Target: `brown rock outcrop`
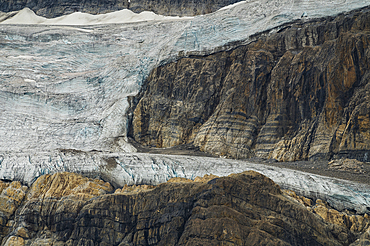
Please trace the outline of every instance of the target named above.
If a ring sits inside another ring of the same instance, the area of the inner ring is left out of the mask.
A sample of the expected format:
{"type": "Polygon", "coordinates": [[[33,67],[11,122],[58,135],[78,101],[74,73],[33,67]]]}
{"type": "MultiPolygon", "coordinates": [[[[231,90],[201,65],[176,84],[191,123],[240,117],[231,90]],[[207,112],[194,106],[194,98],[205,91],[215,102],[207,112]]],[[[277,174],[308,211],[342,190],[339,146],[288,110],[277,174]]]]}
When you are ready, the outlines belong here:
{"type": "Polygon", "coordinates": [[[370,227],[370,219],[368,214],[358,215],[354,214],[347,210],[342,212],[336,210],[332,208],[324,201],[318,199],[314,202],[310,199],[303,196],[297,196],[294,191],[284,190],[285,193],[292,197],[297,201],[307,207],[308,210],[320,216],[324,221],[344,227],[348,228],[352,232],[355,234],[360,235],[367,232],[370,227]]]}
{"type": "MultiPolygon", "coordinates": [[[[73,173],[57,173],[53,175],[44,175],[38,178],[27,191],[27,187],[22,186],[22,198],[25,197],[24,204],[18,208],[14,220],[10,226],[8,223],[7,233],[2,234],[4,245],[51,245],[57,241],[55,238],[62,237],[70,231],[73,226],[73,221],[81,209],[90,199],[113,191],[112,185],[97,179],[93,180],[73,173]],[[59,231],[57,236],[52,233],[54,231],[59,231]]],[[[14,192],[9,196],[14,200],[18,199],[20,192],[14,192]]],[[[18,186],[21,186],[14,181],[7,189],[14,183],[18,186]]]]}
{"type": "MultiPolygon", "coordinates": [[[[76,174],[66,173],[42,176],[32,186],[28,191],[27,198],[15,213],[14,224],[3,240],[2,245],[56,245],[60,246],[75,245],[239,245],[348,245],[356,240],[356,234],[342,224],[326,222],[304,205],[282,192],[272,180],[256,172],[250,171],[223,177],[206,176],[197,180],[201,182],[179,179],[156,186],[144,186],[126,187],[113,193],[110,185],[101,181],[84,178],[76,174]]],[[[358,235],[358,239],[365,241],[367,237],[358,235]]]]}
{"type": "Polygon", "coordinates": [[[107,192],[111,192],[113,189],[111,185],[107,182],[97,179],[90,179],[74,173],[56,173],[52,175],[44,175],[40,177],[33,183],[31,188],[27,195],[27,200],[38,199],[41,195],[44,199],[48,198],[52,198],[75,197],[80,200],[88,200],[94,197],[105,194],[107,192]]]}
{"type": "Polygon", "coordinates": [[[185,144],[193,144],[205,152],[237,158],[243,158],[255,156],[286,161],[338,157],[348,157],[367,162],[370,158],[370,82],[370,8],[365,9],[317,20],[299,21],[285,25],[277,32],[259,34],[255,36],[255,42],[226,51],[204,56],[193,55],[154,69],[146,81],[140,94],[133,100],[133,117],[130,134],[135,140],[143,145],[161,148],[185,144]]]}
{"type": "Polygon", "coordinates": [[[26,194],[28,187],[21,185],[21,182],[16,181],[9,183],[4,182],[0,181],[0,239],[1,241],[4,235],[8,234],[9,230],[12,225],[13,221],[10,221],[14,214],[16,210],[20,205],[24,198],[26,194]]]}

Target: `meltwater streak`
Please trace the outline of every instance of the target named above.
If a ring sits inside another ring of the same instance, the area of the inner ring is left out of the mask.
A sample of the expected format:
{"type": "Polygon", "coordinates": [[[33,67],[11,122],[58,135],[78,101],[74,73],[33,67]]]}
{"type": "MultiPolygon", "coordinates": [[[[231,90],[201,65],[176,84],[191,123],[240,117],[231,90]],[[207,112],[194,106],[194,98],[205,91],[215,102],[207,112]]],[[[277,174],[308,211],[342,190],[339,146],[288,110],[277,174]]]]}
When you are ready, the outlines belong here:
{"type": "MultiPolygon", "coordinates": [[[[260,1],[246,1],[208,15],[182,19],[147,19],[134,23],[106,24],[97,16],[95,22],[89,23],[90,15],[78,13],[72,15],[74,25],[40,24],[40,18],[25,10],[23,12],[1,15],[0,35],[0,178],[32,182],[37,176],[58,171],[69,171],[105,175],[118,184],[138,182],[161,182],[167,179],[162,175],[168,173],[168,177],[179,175],[180,170],[184,170],[184,176],[189,177],[211,173],[221,175],[248,170],[246,166],[240,162],[231,160],[203,159],[199,157],[175,157],[157,156],[142,154],[127,154],[123,157],[122,152],[134,152],[134,148],[126,142],[128,96],[137,94],[143,81],[154,67],[177,58],[178,54],[199,53],[209,53],[234,41],[245,40],[252,34],[273,28],[286,22],[301,18],[303,14],[309,18],[333,15],[368,5],[367,1],[356,0],[352,1],[276,0],[262,0],[260,1]],[[16,23],[16,17],[27,13],[31,15],[28,24],[9,24],[12,20],[16,23]],[[84,22],[78,22],[83,17],[84,22]]],[[[353,189],[361,192],[349,193],[352,184],[340,182],[344,188],[332,188],[334,181],[327,186],[323,179],[318,179],[312,184],[291,172],[275,173],[264,169],[263,173],[285,187],[305,192],[323,194],[334,197],[335,192],[344,197],[338,199],[350,207],[369,207],[369,194],[357,183],[353,189]]],[[[67,16],[58,20],[68,20],[67,16]]]]}

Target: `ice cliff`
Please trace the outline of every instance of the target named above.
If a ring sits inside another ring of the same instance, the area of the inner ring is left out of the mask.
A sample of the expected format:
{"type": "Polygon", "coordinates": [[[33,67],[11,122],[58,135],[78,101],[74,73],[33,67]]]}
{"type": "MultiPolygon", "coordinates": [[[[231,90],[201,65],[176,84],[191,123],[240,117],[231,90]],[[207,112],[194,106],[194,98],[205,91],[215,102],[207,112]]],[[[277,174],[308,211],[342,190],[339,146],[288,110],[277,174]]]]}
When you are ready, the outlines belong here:
{"type": "MultiPolygon", "coordinates": [[[[137,182],[158,183],[175,176],[194,177],[208,172],[221,175],[247,170],[246,163],[232,160],[153,156],[142,154],[128,154],[136,151],[127,141],[127,97],[137,94],[143,81],[153,68],[177,58],[194,54],[205,54],[231,48],[236,43],[247,43],[254,40],[250,35],[267,30],[278,31],[281,24],[301,18],[309,19],[336,14],[369,5],[367,1],[301,1],[295,0],[265,1],[244,1],[210,14],[191,18],[179,19],[158,18],[154,15],[136,23],[130,23],[129,19],[118,24],[104,24],[104,19],[96,20],[96,25],[73,25],[69,22],[61,22],[69,17],[40,23],[40,19],[27,9],[11,14],[2,13],[0,29],[0,137],[0,178],[30,182],[41,174],[59,171],[70,171],[107,176],[119,185],[137,182]]],[[[320,187],[311,175],[298,181],[294,174],[283,171],[269,173],[266,167],[265,174],[282,185],[306,192],[337,198],[336,192],[340,190],[343,195],[341,202],[347,206],[363,212],[370,206],[368,189],[341,181],[331,180],[329,185],[324,181],[320,187]],[[357,193],[346,190],[358,189],[357,193]]],[[[87,15],[77,13],[85,23],[87,15]]],[[[80,24],[76,17],[73,24],[80,24]]]]}

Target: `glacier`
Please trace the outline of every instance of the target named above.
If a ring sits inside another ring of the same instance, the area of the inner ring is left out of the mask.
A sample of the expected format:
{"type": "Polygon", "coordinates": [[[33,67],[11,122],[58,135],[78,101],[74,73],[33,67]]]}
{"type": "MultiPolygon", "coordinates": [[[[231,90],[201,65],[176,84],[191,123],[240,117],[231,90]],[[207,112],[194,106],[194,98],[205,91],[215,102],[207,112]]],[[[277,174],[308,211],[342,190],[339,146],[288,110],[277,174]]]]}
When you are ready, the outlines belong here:
{"type": "Polygon", "coordinates": [[[0,13],[0,138],[0,178],[21,181],[29,184],[42,174],[63,171],[68,171],[98,176],[109,180],[117,185],[140,183],[156,184],[177,176],[191,178],[210,173],[222,176],[247,170],[256,170],[271,178],[284,188],[292,189],[304,195],[326,199],[337,208],[351,208],[365,213],[370,206],[370,190],[367,186],[290,170],[253,164],[248,162],[215,158],[154,155],[135,153],[136,149],[127,142],[127,110],[129,105],[127,98],[138,93],[143,82],[153,68],[182,57],[194,54],[207,54],[217,51],[232,48],[235,41],[241,44],[253,41],[251,35],[265,31],[275,32],[285,23],[301,18],[305,20],[337,14],[370,5],[366,0],[333,0],[329,1],[307,0],[247,0],[221,9],[216,12],[202,16],[180,18],[159,16],[152,13],[132,14],[128,10],[97,16],[81,13],[50,19],[39,17],[28,9],[12,13],[0,13]]]}
{"type": "Polygon", "coordinates": [[[303,12],[307,14],[307,19],[337,14],[341,12],[365,6],[369,2],[360,0],[350,1],[337,0],[324,2],[312,0],[262,0],[260,1],[243,1],[211,14],[189,18],[168,18],[150,14],[135,14],[128,10],[95,16],[82,13],[77,13],[52,19],[48,22],[46,18],[37,16],[29,9],[22,10],[13,16],[0,22],[0,61],[1,67],[0,82],[0,100],[2,107],[0,126],[0,134],[3,140],[0,144],[0,151],[14,151],[67,149],[133,152],[134,148],[126,143],[126,113],[128,105],[127,97],[138,93],[141,84],[153,68],[182,56],[193,54],[206,54],[217,50],[230,48],[230,44],[237,41],[250,42],[249,37],[258,32],[273,29],[286,22],[301,18],[303,12]],[[131,22],[134,15],[138,18],[134,21],[142,19],[142,22],[131,22]],[[93,25],[86,25],[90,20],[93,25]]]}
{"type": "Polygon", "coordinates": [[[181,177],[191,179],[208,174],[213,174],[219,176],[226,176],[233,173],[238,173],[249,170],[258,172],[270,178],[282,188],[292,190],[301,195],[315,199],[322,199],[326,201],[333,207],[339,210],[351,209],[361,214],[370,212],[370,185],[363,184],[279,167],[253,163],[243,160],[193,156],[165,155],[141,153],[112,153],[95,151],[91,152],[85,152],[73,150],[44,152],[36,156],[30,153],[4,154],[0,155],[0,177],[7,180],[20,180],[27,184],[32,184],[38,176],[45,174],[52,174],[58,172],[75,172],[93,178],[99,178],[109,182],[116,187],[121,187],[125,185],[144,184],[156,185],[165,182],[174,177],[181,177]]]}

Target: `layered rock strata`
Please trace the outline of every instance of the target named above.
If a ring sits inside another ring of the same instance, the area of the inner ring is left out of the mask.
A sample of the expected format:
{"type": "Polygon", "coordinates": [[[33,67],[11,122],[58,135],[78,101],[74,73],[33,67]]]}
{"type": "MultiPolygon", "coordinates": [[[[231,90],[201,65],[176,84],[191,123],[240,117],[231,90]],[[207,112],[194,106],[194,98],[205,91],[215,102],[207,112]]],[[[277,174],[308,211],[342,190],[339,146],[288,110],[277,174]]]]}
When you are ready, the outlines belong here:
{"type": "Polygon", "coordinates": [[[282,190],[287,194],[303,205],[309,210],[318,215],[323,219],[328,222],[341,226],[346,227],[352,232],[357,233],[363,233],[367,231],[370,225],[370,219],[368,214],[361,215],[357,215],[352,212],[348,210],[341,212],[334,209],[326,202],[320,199],[313,200],[303,196],[299,196],[294,192],[290,190],[282,190]]]}
{"type": "MultiPolygon", "coordinates": [[[[0,213],[1,217],[0,226],[0,240],[4,240],[1,245],[31,245],[30,239],[41,235],[42,238],[50,230],[57,228],[61,235],[72,226],[73,218],[79,211],[90,199],[113,191],[111,184],[96,179],[94,180],[72,173],[57,173],[53,175],[44,175],[38,178],[30,188],[23,186],[17,181],[9,183],[0,181],[0,186],[2,190],[0,197],[0,213]]],[[[36,239],[32,241],[33,245],[47,245],[48,240],[41,240],[39,243],[36,239]]]]}
{"type": "MultiPolygon", "coordinates": [[[[316,201],[322,207],[312,207],[313,202],[298,196],[293,193],[282,192],[272,180],[256,172],[250,171],[219,178],[211,175],[193,181],[178,177],[158,186],[127,186],[114,192],[109,184],[102,181],[90,179],[71,173],[62,173],[42,176],[27,190],[22,202],[7,220],[5,228],[1,231],[2,245],[166,245],[243,245],[247,243],[251,245],[348,245],[354,242],[367,242],[363,232],[367,230],[369,222],[366,216],[358,216],[357,229],[324,217],[322,212],[331,210],[329,214],[337,214],[321,201],[316,201]]],[[[19,184],[4,184],[10,187],[19,184]]]]}
{"type": "Polygon", "coordinates": [[[171,0],[107,0],[86,0],[82,1],[78,0],[56,0],[44,0],[40,1],[30,0],[9,0],[0,2],[0,11],[5,12],[18,11],[26,7],[32,9],[37,14],[49,18],[57,17],[63,15],[70,14],[76,12],[81,12],[95,14],[101,14],[124,9],[129,9],[137,13],[145,11],[151,11],[161,15],[184,16],[190,16],[211,13],[225,6],[236,3],[241,0],[199,0],[193,1],[171,0]]]}
{"type": "Polygon", "coordinates": [[[139,96],[132,100],[133,112],[131,135],[138,142],[146,146],[161,148],[185,144],[193,144],[208,153],[235,158],[258,157],[289,161],[343,156],[369,162],[370,154],[370,97],[370,59],[370,12],[369,7],[359,10],[337,16],[287,24],[278,32],[264,33],[254,36],[255,42],[234,49],[205,56],[190,56],[154,69],[146,81],[139,96]]]}

